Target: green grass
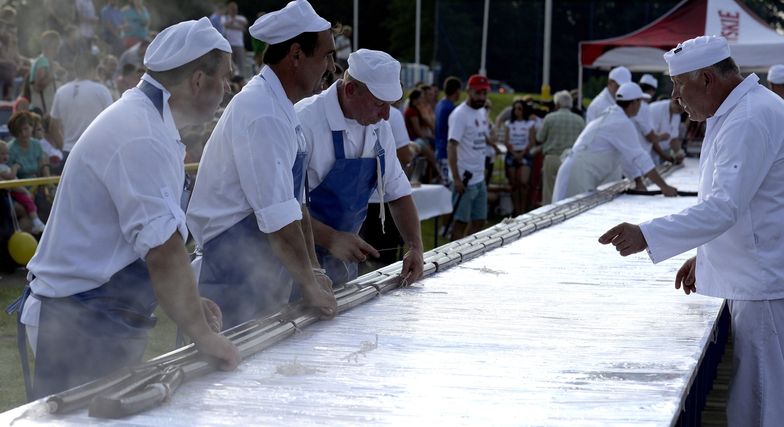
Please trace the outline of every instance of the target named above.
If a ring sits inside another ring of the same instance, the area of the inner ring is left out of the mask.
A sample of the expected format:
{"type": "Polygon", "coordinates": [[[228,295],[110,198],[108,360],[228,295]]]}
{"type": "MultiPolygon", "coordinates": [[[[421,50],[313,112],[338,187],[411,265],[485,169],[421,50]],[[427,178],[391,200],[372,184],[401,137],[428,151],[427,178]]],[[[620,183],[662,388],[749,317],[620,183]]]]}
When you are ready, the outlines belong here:
{"type": "MultiPolygon", "coordinates": [[[[0,413],[26,403],[24,384],[16,341],[16,316],[9,316],[2,313],[0,317],[0,413]]],[[[170,351],[175,348],[175,341],[176,325],[159,309],[155,312],[158,317],[158,322],[152,333],[145,355],[145,360],[170,351]]],[[[0,307],[4,309],[9,304],[15,300],[21,293],[23,286],[18,284],[8,285],[0,283],[0,307]]],[[[32,363],[32,354],[29,355],[32,363]]]]}

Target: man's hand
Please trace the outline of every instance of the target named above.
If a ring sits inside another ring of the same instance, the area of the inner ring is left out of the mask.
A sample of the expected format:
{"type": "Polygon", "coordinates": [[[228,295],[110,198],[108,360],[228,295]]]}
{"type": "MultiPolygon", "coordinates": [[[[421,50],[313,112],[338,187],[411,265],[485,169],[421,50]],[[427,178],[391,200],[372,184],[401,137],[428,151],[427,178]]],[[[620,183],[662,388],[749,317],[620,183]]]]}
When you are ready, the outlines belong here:
{"type": "Polygon", "coordinates": [[[205,318],[212,331],[217,332],[221,332],[222,328],[222,312],[220,308],[216,303],[211,300],[207,298],[201,297],[202,310],[203,310],[205,318]]]}
{"type": "Polygon", "coordinates": [[[622,223],[610,229],[599,238],[599,243],[604,244],[612,243],[621,256],[627,256],[631,254],[637,253],[647,248],[647,243],[643,234],[639,226],[627,223],[622,223]]]}
{"type": "Polygon", "coordinates": [[[233,370],[237,367],[241,359],[239,351],[235,345],[230,342],[228,338],[211,331],[199,337],[192,337],[197,348],[200,352],[209,356],[216,358],[218,362],[217,367],[222,370],[228,371],[233,370]]]}
{"type": "Polygon", "coordinates": [[[372,246],[366,242],[356,234],[344,232],[336,231],[331,237],[328,249],[333,256],[345,262],[364,262],[367,258],[367,254],[377,258],[380,256],[379,252],[372,246]]]}
{"type": "Polygon", "coordinates": [[[668,185],[665,185],[661,187],[662,194],[666,197],[677,197],[678,193],[676,188],[668,185]]]}
{"type": "Polygon", "coordinates": [[[337,303],[331,288],[331,280],[323,274],[315,274],[315,285],[301,286],[304,302],[309,306],[318,309],[321,313],[321,320],[327,320],[334,318],[337,313],[337,303]]]}
{"type": "Polygon", "coordinates": [[[675,288],[679,289],[682,287],[685,294],[688,295],[697,291],[696,286],[696,257],[692,257],[686,261],[678,271],[675,280],[675,288]]]}
{"type": "Polygon", "coordinates": [[[465,188],[462,182],[461,181],[456,179],[455,181],[454,179],[454,187],[455,191],[459,194],[462,194],[465,190],[465,188]]]}
{"type": "Polygon", "coordinates": [[[424,260],[422,249],[411,249],[404,255],[401,273],[402,281],[401,286],[405,287],[410,285],[418,280],[422,277],[424,260]]]}

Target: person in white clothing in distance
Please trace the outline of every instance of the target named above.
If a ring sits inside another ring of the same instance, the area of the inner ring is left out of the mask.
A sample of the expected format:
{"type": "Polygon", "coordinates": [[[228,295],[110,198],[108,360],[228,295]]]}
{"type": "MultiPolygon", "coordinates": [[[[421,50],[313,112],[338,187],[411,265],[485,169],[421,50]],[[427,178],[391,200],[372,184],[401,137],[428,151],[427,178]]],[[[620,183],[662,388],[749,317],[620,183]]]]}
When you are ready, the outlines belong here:
{"type": "Polygon", "coordinates": [[[784,65],[778,64],[770,67],[767,76],[768,85],[769,89],[784,99],[784,65]]]}
{"type": "Polygon", "coordinates": [[[734,342],[734,361],[727,406],[728,426],[779,426],[784,418],[784,268],[784,214],[784,100],[759,84],[759,78],[753,73],[744,79],[730,54],[729,44],[722,36],[703,36],[683,42],[665,54],[673,84],[672,98],[680,103],[693,121],[706,121],[706,131],[701,152],[697,203],[681,212],[647,221],[638,225],[623,223],[611,228],[598,239],[601,244],[612,244],[622,257],[645,250],[655,264],[697,247],[697,256],[686,260],[675,276],[675,287],[688,294],[695,293],[726,299],[731,313],[731,326],[734,342]]]}
{"type": "Polygon", "coordinates": [[[608,108],[595,120],[589,123],[580,134],[571,151],[558,170],[553,193],[553,202],[592,190],[603,184],[621,179],[619,167],[629,180],[644,176],[650,178],[662,191],[665,196],[677,196],[677,190],[666,183],[657,172],[649,154],[643,151],[639,143],[639,132],[635,127],[631,120],[637,113],[644,98],[648,97],[636,83],[631,82],[620,86],[616,94],[617,105],[608,108]]]}

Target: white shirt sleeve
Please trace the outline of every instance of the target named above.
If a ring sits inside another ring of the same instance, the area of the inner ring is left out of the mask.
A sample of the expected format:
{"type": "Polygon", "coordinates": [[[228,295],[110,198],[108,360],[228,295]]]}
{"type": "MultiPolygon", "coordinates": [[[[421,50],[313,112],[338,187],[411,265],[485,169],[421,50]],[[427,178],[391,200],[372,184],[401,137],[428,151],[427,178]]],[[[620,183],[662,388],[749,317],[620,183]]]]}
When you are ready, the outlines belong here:
{"type": "Polygon", "coordinates": [[[188,233],[185,221],[185,214],[179,206],[183,183],[176,181],[184,179],[184,175],[172,170],[171,165],[165,164],[157,160],[165,158],[165,154],[157,151],[155,144],[145,140],[140,140],[136,143],[126,144],[112,156],[105,168],[100,174],[117,209],[122,234],[141,258],[145,258],[149,250],[163,244],[176,232],[180,232],[183,241],[187,240],[188,233]],[[147,165],[144,170],[139,170],[138,165],[147,165]]]}
{"type": "Polygon", "coordinates": [[[741,123],[728,123],[723,126],[723,136],[714,142],[715,163],[712,175],[712,185],[708,194],[701,196],[702,201],[696,205],[676,214],[655,219],[639,224],[648,244],[649,254],[654,263],[660,262],[709,242],[724,233],[737,222],[741,214],[748,209],[751,199],[755,195],[777,156],[774,147],[765,143],[771,139],[765,130],[756,125],[741,123]]]}
{"type": "Polygon", "coordinates": [[[630,178],[635,178],[643,175],[655,167],[650,156],[641,147],[637,141],[636,128],[627,121],[616,126],[612,126],[607,128],[606,136],[611,145],[621,153],[621,163],[625,175],[630,178]]]}
{"type": "Polygon", "coordinates": [[[449,130],[448,131],[448,140],[454,140],[461,144],[462,139],[465,129],[466,125],[465,120],[461,120],[460,116],[460,112],[456,109],[450,115],[448,121],[449,130]]]}
{"type": "Polygon", "coordinates": [[[292,169],[295,160],[296,150],[292,148],[291,131],[290,126],[281,119],[272,117],[262,117],[247,125],[247,132],[238,131],[232,132],[233,155],[239,177],[240,185],[256,217],[261,231],[267,233],[272,233],[297,220],[302,218],[300,204],[294,196],[292,169]]]}

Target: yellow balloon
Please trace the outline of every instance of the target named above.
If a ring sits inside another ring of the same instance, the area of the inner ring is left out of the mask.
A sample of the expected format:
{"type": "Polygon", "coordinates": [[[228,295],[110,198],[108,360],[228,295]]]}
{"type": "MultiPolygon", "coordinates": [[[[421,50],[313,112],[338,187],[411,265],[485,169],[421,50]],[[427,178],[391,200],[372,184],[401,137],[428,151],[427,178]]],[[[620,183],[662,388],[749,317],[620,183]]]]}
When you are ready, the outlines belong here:
{"type": "Polygon", "coordinates": [[[10,256],[14,261],[23,266],[27,264],[33,256],[37,247],[37,241],[31,234],[21,231],[16,231],[10,238],[8,242],[8,248],[10,256]]]}

